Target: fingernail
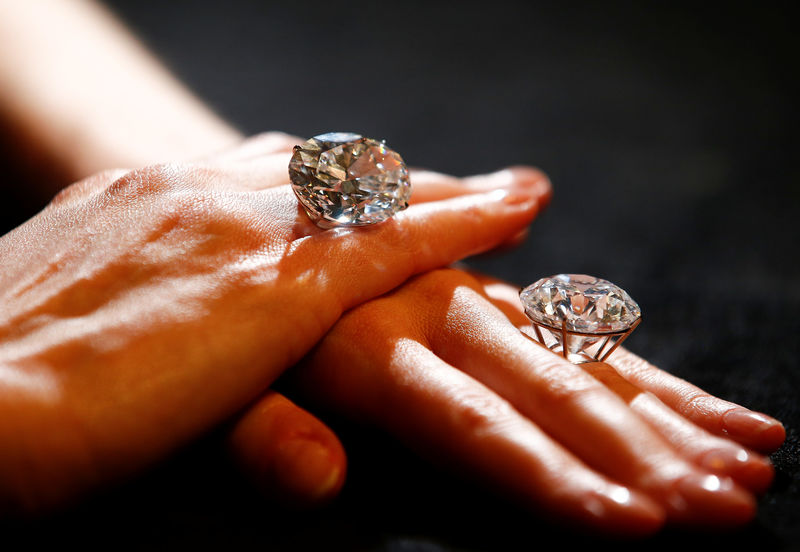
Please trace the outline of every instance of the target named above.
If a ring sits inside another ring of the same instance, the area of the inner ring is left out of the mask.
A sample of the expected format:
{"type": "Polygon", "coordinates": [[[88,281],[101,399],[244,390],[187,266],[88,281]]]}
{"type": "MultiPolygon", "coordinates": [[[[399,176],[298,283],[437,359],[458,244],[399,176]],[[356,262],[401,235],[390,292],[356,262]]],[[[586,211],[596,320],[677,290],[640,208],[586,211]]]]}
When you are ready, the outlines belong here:
{"type": "Polygon", "coordinates": [[[499,189],[488,193],[488,195],[491,201],[497,201],[509,206],[525,208],[532,207],[537,201],[536,197],[527,191],[522,191],[499,189]]]}
{"type": "Polygon", "coordinates": [[[512,205],[519,205],[528,203],[532,203],[534,199],[531,195],[527,193],[511,192],[506,192],[502,199],[505,204],[512,205]]]}
{"type": "Polygon", "coordinates": [[[505,188],[510,188],[514,186],[516,181],[515,176],[513,171],[509,169],[504,169],[477,177],[471,177],[466,180],[471,185],[481,189],[489,190],[505,188]]]}
{"type": "Polygon", "coordinates": [[[736,431],[746,433],[754,433],[777,424],[777,421],[764,415],[744,409],[735,408],[727,412],[723,416],[723,421],[728,431],[736,431]]]}
{"type": "Polygon", "coordinates": [[[742,408],[735,408],[725,413],[722,417],[724,429],[732,438],[743,441],[759,448],[778,448],[785,438],[785,429],[780,422],[771,417],[742,408]]]}
{"type": "Polygon", "coordinates": [[[311,504],[325,501],[334,495],[341,483],[341,470],[330,450],[319,442],[306,439],[294,439],[281,446],[279,455],[276,461],[276,468],[277,486],[294,501],[301,504],[311,504]]]}
{"type": "Polygon", "coordinates": [[[527,190],[538,195],[550,194],[550,185],[548,179],[539,171],[529,167],[521,166],[504,169],[477,177],[469,177],[464,180],[472,187],[480,190],[511,189],[527,190]]]}
{"type": "Polygon", "coordinates": [[[512,169],[516,177],[517,187],[525,188],[531,191],[535,195],[541,198],[544,197],[549,199],[552,191],[552,187],[548,178],[543,174],[537,170],[532,169],[528,167],[517,167],[512,169]]]}
{"type": "Polygon", "coordinates": [[[500,172],[510,173],[511,177],[511,185],[513,189],[522,190],[538,198],[549,197],[551,190],[549,179],[539,171],[529,167],[519,166],[508,169],[500,172]]]}
{"type": "Polygon", "coordinates": [[[731,478],[708,474],[690,474],[678,480],[673,486],[677,496],[668,502],[678,507],[673,513],[676,520],[692,524],[737,525],[750,520],[755,513],[755,506],[754,497],[737,486],[731,478]]]}
{"type": "Polygon", "coordinates": [[[768,459],[754,453],[750,453],[741,447],[740,449],[721,449],[713,450],[703,455],[699,464],[712,472],[728,476],[741,485],[754,492],[762,492],[768,487],[772,480],[774,471],[768,459]]]}
{"type": "Polygon", "coordinates": [[[535,202],[535,198],[528,193],[508,190],[506,189],[497,189],[484,193],[480,195],[482,203],[500,203],[512,206],[515,206],[535,202]]]}

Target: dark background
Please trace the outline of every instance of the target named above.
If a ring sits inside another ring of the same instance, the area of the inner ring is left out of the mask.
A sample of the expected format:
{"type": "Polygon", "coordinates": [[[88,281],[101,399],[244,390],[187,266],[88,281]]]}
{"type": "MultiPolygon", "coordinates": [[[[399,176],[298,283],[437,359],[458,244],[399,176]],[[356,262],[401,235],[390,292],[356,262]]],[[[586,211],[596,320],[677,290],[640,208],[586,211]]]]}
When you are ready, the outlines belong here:
{"type": "MultiPolygon", "coordinates": [[[[514,164],[536,164],[551,176],[556,194],[550,209],[535,222],[528,243],[513,252],[471,261],[472,266],[522,285],[557,272],[583,272],[608,278],[628,290],[644,309],[644,322],[627,343],[630,349],[717,395],[778,417],[787,425],[787,444],[772,457],[777,473],[773,488],[762,498],[757,521],[745,529],[717,536],[669,530],[643,543],[619,545],[622,549],[719,547],[800,550],[800,488],[798,430],[800,268],[797,261],[799,210],[797,36],[789,11],[768,3],[701,9],[684,5],[593,4],[552,6],[494,1],[449,3],[193,1],[148,2],[109,0],[108,4],[203,98],[247,134],[274,129],[308,137],[329,130],[353,131],[385,140],[410,163],[464,176],[514,164]]],[[[240,479],[217,447],[220,435],[211,435],[145,476],[46,522],[13,525],[4,529],[33,543],[79,543],[91,548],[441,551],[530,549],[547,546],[598,546],[598,541],[544,525],[533,516],[421,460],[378,432],[335,418],[330,420],[348,448],[351,473],[342,496],[324,511],[300,515],[275,510],[240,479]]],[[[29,213],[6,202],[7,221],[29,213]]]]}

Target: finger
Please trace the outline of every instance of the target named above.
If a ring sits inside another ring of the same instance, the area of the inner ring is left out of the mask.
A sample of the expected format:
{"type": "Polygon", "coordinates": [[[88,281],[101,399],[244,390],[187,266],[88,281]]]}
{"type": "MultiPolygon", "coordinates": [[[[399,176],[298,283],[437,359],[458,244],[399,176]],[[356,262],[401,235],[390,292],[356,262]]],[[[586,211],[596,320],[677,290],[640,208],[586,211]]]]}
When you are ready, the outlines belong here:
{"type": "Polygon", "coordinates": [[[322,287],[313,288],[325,294],[328,299],[335,298],[344,310],[395,287],[412,275],[451,263],[467,256],[491,249],[524,229],[538,212],[542,190],[537,184],[520,180],[516,189],[473,194],[413,206],[386,222],[372,227],[327,231],[308,237],[304,243],[299,243],[293,252],[306,274],[309,260],[314,259],[317,266],[329,267],[320,273],[316,283],[322,287]]]}
{"type": "MultiPolygon", "coordinates": [[[[665,438],[674,447],[696,463],[714,473],[729,476],[742,485],[754,491],[763,491],[772,480],[773,470],[768,460],[725,439],[715,437],[668,407],[656,396],[639,388],[623,377],[608,364],[590,363],[581,366],[624,400],[635,411],[665,438]]],[[[527,318],[522,312],[516,289],[496,279],[478,274],[472,274],[476,279],[480,279],[482,287],[495,305],[515,324],[528,331],[530,324],[527,318]]]]}
{"type": "MultiPolygon", "coordinates": [[[[510,189],[516,186],[516,181],[529,181],[531,185],[540,187],[540,209],[546,207],[550,202],[552,194],[552,188],[546,175],[537,169],[529,167],[518,166],[501,170],[495,173],[458,178],[431,171],[422,170],[412,171],[411,176],[414,186],[410,203],[414,204],[440,200],[465,194],[498,189],[510,189]]],[[[517,247],[528,238],[528,229],[526,228],[498,246],[491,253],[499,253],[517,247]]]]}
{"type": "MultiPolygon", "coordinates": [[[[662,402],[698,426],[714,434],[726,436],[746,446],[762,451],[772,451],[777,449],[785,440],[785,429],[780,422],[764,414],[752,411],[736,404],[714,397],[695,386],[656,367],[620,346],[609,361],[622,376],[642,389],[651,392],[662,402]]],[[[516,288],[496,279],[475,273],[471,273],[480,283],[495,305],[518,327],[527,327],[531,324],[523,312],[516,288]]]]}
{"type": "MultiPolygon", "coordinates": [[[[491,388],[590,465],[626,484],[643,490],[661,502],[671,519],[678,522],[727,525],[743,523],[754,516],[754,498],[728,478],[721,478],[697,467],[679,454],[655,431],[604,385],[581,369],[526,338],[478,293],[479,285],[470,286],[466,283],[448,291],[440,289],[420,292],[425,295],[450,297],[446,308],[448,313],[440,330],[433,330],[429,336],[434,352],[491,388]]],[[[444,284],[453,286],[445,271],[440,271],[444,284]]],[[[438,286],[435,281],[428,279],[424,285],[438,286]]]]}
{"type": "Polygon", "coordinates": [[[343,447],[332,431],[310,413],[297,406],[281,394],[269,390],[236,421],[229,438],[229,449],[240,467],[266,495],[285,505],[300,507],[314,506],[328,501],[338,494],[344,482],[346,467],[346,459],[343,447]]]}
{"type": "Polygon", "coordinates": [[[688,420],[667,406],[651,393],[642,390],[625,379],[609,364],[597,362],[581,364],[581,368],[589,373],[624,400],[632,410],[636,412],[657,431],[675,448],[698,465],[716,474],[728,476],[745,487],[756,492],[763,492],[769,485],[773,476],[772,466],[766,458],[749,451],[729,440],[714,436],[688,420]]]}
{"type": "Polygon", "coordinates": [[[626,379],[658,396],[660,400],[699,426],[713,433],[727,436],[747,446],[764,451],[775,451],[784,441],[786,434],[783,425],[773,418],[711,395],[699,388],[659,369],[629,351],[620,348],[615,353],[611,363],[626,379]]]}
{"type": "MultiPolygon", "coordinates": [[[[410,204],[424,203],[452,198],[472,193],[491,192],[497,190],[513,191],[522,187],[534,190],[539,198],[541,208],[549,204],[552,192],[549,180],[540,170],[522,166],[503,169],[491,174],[458,178],[431,171],[411,171],[410,178],[412,189],[410,204]]],[[[265,153],[259,156],[255,155],[225,165],[226,179],[232,184],[243,190],[259,190],[289,184],[288,166],[291,150],[282,154],[273,155],[265,153]]]]}
{"type": "Polygon", "coordinates": [[[509,189],[515,187],[520,180],[529,181],[531,186],[539,186],[540,204],[544,206],[549,203],[552,193],[550,182],[546,175],[537,169],[531,167],[519,166],[507,168],[490,174],[458,178],[427,170],[412,170],[410,176],[413,188],[411,199],[411,204],[437,201],[470,193],[491,191],[497,189],[509,189]]]}
{"type": "MultiPolygon", "coordinates": [[[[625,534],[646,534],[654,532],[663,522],[663,511],[645,496],[609,481],[581,463],[513,409],[508,403],[471,378],[447,365],[413,339],[399,339],[394,346],[374,340],[359,348],[353,348],[350,339],[368,329],[372,335],[387,335],[368,322],[369,328],[362,328],[363,318],[354,313],[339,323],[314,354],[305,361],[300,373],[304,388],[324,403],[359,420],[370,420],[392,432],[424,455],[449,468],[472,473],[487,481],[493,489],[502,491],[550,516],[592,527],[598,531],[625,534]]],[[[396,324],[397,318],[393,315],[388,321],[396,324]]]]}

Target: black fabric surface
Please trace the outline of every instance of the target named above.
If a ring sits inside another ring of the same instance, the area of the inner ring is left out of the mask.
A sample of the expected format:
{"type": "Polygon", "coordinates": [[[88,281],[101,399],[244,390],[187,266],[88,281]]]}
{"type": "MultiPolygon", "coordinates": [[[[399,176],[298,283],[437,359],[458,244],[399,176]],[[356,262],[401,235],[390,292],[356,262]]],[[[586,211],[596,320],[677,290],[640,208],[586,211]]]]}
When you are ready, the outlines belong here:
{"type": "MultiPolygon", "coordinates": [[[[668,530],[642,543],[620,543],[620,549],[800,549],[800,488],[798,430],[800,266],[797,261],[800,184],[798,167],[797,36],[787,10],[764,4],[719,9],[621,4],[543,6],[502,2],[415,3],[217,2],[177,1],[154,3],[114,0],[110,4],[197,93],[248,134],[275,128],[305,137],[329,130],[353,131],[384,139],[410,163],[464,176],[513,164],[535,164],[550,174],[556,191],[552,205],[533,225],[530,239],[516,251],[469,261],[471,266],[522,285],[557,272],[582,272],[605,277],[624,287],[642,305],[644,321],[627,343],[628,348],[717,395],[778,417],[787,425],[788,441],[772,458],[777,472],[774,485],[761,500],[757,521],[742,530],[715,535],[668,530]]],[[[553,541],[564,547],[597,546],[602,541],[550,526],[448,471],[430,466],[381,433],[344,420],[327,418],[342,437],[351,461],[348,482],[340,499],[322,511],[301,515],[274,509],[242,481],[218,449],[220,435],[213,434],[140,478],[46,521],[4,527],[5,534],[27,539],[30,544],[75,543],[89,548],[431,551],[534,549],[553,541]]],[[[6,195],[2,200],[7,221],[20,222],[31,208],[6,195]]]]}

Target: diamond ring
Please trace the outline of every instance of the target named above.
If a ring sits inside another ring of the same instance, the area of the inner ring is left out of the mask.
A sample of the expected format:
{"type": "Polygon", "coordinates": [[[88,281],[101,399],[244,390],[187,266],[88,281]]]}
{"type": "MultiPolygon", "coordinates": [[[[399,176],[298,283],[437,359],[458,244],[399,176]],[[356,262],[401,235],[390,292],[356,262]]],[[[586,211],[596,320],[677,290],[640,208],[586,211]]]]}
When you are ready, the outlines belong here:
{"type": "Polygon", "coordinates": [[[625,340],[641,321],[641,312],[637,303],[622,289],[609,281],[586,275],[572,274],[560,274],[541,279],[520,291],[520,298],[526,314],[531,321],[538,342],[573,363],[604,361],[625,340]]]}
{"type": "Polygon", "coordinates": [[[294,192],[310,218],[320,227],[327,228],[342,226],[365,226],[385,221],[399,211],[407,208],[411,190],[407,167],[398,153],[386,147],[385,143],[353,133],[333,132],[315,136],[301,145],[295,145],[289,167],[289,174],[294,192]]]}

